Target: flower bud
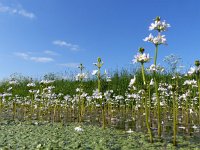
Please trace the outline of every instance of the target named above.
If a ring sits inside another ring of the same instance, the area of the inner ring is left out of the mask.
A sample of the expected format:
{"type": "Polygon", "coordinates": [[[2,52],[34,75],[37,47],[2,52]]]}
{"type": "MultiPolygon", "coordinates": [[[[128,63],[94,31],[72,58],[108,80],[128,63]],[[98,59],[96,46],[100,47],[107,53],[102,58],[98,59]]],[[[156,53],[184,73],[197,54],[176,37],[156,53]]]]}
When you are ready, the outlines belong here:
{"type": "Polygon", "coordinates": [[[142,54],[144,53],[145,49],[142,47],[140,47],[138,51],[142,54]]]}
{"type": "Polygon", "coordinates": [[[101,58],[99,57],[98,56],[97,60],[100,64],[101,62],[101,58]]]}
{"type": "Polygon", "coordinates": [[[195,61],[195,66],[198,67],[200,66],[200,61],[198,60],[195,61]]]}
{"type": "Polygon", "coordinates": [[[160,21],[161,20],[160,16],[157,16],[155,19],[155,21],[160,21]]]}

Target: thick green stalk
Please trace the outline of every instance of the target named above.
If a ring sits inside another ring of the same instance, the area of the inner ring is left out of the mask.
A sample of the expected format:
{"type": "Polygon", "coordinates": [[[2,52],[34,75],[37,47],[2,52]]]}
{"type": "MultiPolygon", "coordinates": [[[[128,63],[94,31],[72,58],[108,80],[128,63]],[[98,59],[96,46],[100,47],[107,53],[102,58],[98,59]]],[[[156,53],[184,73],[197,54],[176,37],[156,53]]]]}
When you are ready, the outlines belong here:
{"type": "Polygon", "coordinates": [[[153,143],[153,138],[150,126],[150,123],[149,119],[150,119],[149,115],[149,111],[147,103],[148,98],[147,97],[147,91],[145,91],[145,112],[146,124],[150,139],[150,142],[153,143]]]}
{"type": "Polygon", "coordinates": [[[154,64],[156,68],[157,61],[158,49],[158,45],[156,43],[155,48],[156,46],[155,50],[154,63],[154,64]]]}
{"type": "Polygon", "coordinates": [[[154,77],[155,84],[155,88],[157,103],[157,113],[158,117],[157,115],[158,119],[158,136],[160,139],[161,135],[161,114],[160,103],[160,99],[158,89],[158,84],[156,78],[154,77]]]}
{"type": "Polygon", "coordinates": [[[146,86],[146,82],[144,70],[144,63],[141,63],[142,67],[142,75],[144,86],[146,86]]]}
{"type": "Polygon", "coordinates": [[[189,108],[188,99],[186,99],[185,113],[185,118],[186,116],[185,121],[185,125],[187,130],[186,130],[188,134],[189,130],[189,108]]]}
{"type": "Polygon", "coordinates": [[[173,93],[173,145],[176,146],[177,144],[176,140],[177,130],[177,109],[176,98],[174,90],[173,93]]]}
{"type": "MultiPolygon", "coordinates": [[[[105,107],[105,103],[103,99],[103,97],[100,101],[101,108],[102,112],[102,128],[105,129],[106,125],[106,120],[105,107]]],[[[100,94],[101,90],[101,75],[100,68],[102,67],[101,60],[102,59],[98,58],[98,66],[97,64],[98,70],[97,74],[98,82],[98,91],[100,94]]]]}
{"type": "Polygon", "coordinates": [[[155,85],[155,89],[157,102],[157,106],[158,120],[158,138],[162,137],[161,136],[161,114],[160,105],[160,101],[158,89],[158,83],[156,77],[156,68],[157,60],[158,50],[158,46],[156,43],[155,48],[156,46],[154,60],[155,70],[153,74],[154,78],[155,85]]]}
{"type": "Polygon", "coordinates": [[[98,92],[102,91],[101,90],[101,82],[100,79],[101,81],[100,74],[100,68],[98,68],[98,92]]]}
{"type": "Polygon", "coordinates": [[[145,64],[141,63],[142,67],[142,73],[143,81],[145,88],[145,114],[146,124],[150,139],[150,142],[153,143],[153,138],[152,133],[150,128],[149,119],[150,118],[149,115],[149,111],[147,103],[147,88],[145,76],[144,69],[144,65],[145,64]]]}
{"type": "Polygon", "coordinates": [[[81,100],[81,121],[83,121],[83,116],[85,112],[85,101],[83,97],[81,100]]]}
{"type": "Polygon", "coordinates": [[[102,123],[102,127],[104,130],[106,126],[106,122],[105,109],[105,104],[103,104],[102,109],[102,121],[103,125],[102,123]]]}
{"type": "Polygon", "coordinates": [[[78,105],[78,109],[79,117],[78,115],[79,119],[79,122],[83,121],[82,120],[82,105],[81,107],[82,104],[81,93],[80,90],[78,94],[79,94],[78,98],[79,96],[78,105]]]}
{"type": "Polygon", "coordinates": [[[32,119],[34,112],[34,94],[31,94],[31,112],[30,117],[31,121],[33,118],[32,119]]]}

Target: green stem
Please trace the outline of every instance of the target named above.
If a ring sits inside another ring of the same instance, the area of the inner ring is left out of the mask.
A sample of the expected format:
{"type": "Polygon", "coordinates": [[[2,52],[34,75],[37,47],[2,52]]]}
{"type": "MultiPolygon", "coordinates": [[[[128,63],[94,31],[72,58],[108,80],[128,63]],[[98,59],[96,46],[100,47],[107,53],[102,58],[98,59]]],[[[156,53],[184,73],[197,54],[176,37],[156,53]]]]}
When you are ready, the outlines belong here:
{"type": "Polygon", "coordinates": [[[144,67],[144,63],[141,63],[142,67],[142,73],[143,81],[146,90],[145,91],[145,114],[146,124],[150,139],[150,142],[153,143],[153,139],[152,134],[150,127],[149,120],[150,116],[149,118],[149,111],[147,103],[147,89],[146,88],[147,88],[145,76],[144,67]]]}
{"type": "Polygon", "coordinates": [[[98,68],[98,92],[102,91],[101,90],[101,82],[100,79],[101,81],[100,76],[100,68],[98,68]]]}
{"type": "Polygon", "coordinates": [[[177,110],[176,99],[175,92],[173,92],[173,145],[176,146],[177,144],[176,140],[177,128],[177,110]]]}
{"type": "Polygon", "coordinates": [[[105,104],[103,104],[102,109],[102,127],[104,130],[106,126],[106,122],[105,111],[105,104]]]}
{"type": "Polygon", "coordinates": [[[186,118],[185,122],[187,130],[190,130],[188,129],[189,127],[188,126],[189,118],[189,114],[188,110],[189,112],[188,107],[188,99],[186,99],[186,106],[185,111],[186,115],[185,113],[186,118]]]}
{"type": "Polygon", "coordinates": [[[144,70],[144,63],[141,63],[142,67],[142,74],[144,86],[146,86],[146,82],[144,70]]]}
{"type": "MultiPolygon", "coordinates": [[[[154,78],[155,85],[155,89],[157,102],[157,106],[158,120],[158,138],[162,137],[161,136],[161,114],[160,105],[160,101],[158,89],[158,83],[156,77],[156,70],[155,70],[153,74],[154,78]]],[[[157,60],[158,50],[158,46],[156,43],[155,48],[156,46],[155,50],[154,63],[156,69],[156,67],[157,60]]]]}
{"type": "Polygon", "coordinates": [[[155,88],[157,103],[157,108],[158,122],[158,138],[161,138],[161,114],[160,103],[160,99],[158,89],[158,84],[156,78],[154,78],[155,84],[155,88]]]}
{"type": "Polygon", "coordinates": [[[34,94],[31,94],[31,110],[30,119],[32,120],[33,119],[34,109],[34,94]]]}
{"type": "Polygon", "coordinates": [[[155,51],[154,62],[154,64],[156,68],[157,61],[158,49],[158,45],[155,45],[156,49],[155,47],[155,51]]]}
{"type": "Polygon", "coordinates": [[[145,112],[146,124],[150,139],[150,142],[153,143],[153,138],[152,133],[150,127],[150,123],[149,118],[150,120],[149,113],[149,109],[147,103],[147,91],[145,91],[145,112]]]}

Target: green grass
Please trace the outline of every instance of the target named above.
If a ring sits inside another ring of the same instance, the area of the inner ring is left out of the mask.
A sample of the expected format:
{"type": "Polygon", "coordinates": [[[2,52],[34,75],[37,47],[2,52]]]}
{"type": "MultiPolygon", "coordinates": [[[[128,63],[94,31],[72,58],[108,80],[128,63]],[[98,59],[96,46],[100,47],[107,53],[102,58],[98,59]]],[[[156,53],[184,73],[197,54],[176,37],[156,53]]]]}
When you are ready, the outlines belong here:
{"type": "MultiPolygon", "coordinates": [[[[112,81],[110,82],[106,82],[105,79],[102,79],[102,87],[101,91],[105,91],[109,89],[112,89],[116,95],[124,95],[128,88],[128,87],[131,77],[132,79],[135,74],[137,79],[136,84],[139,89],[142,87],[142,78],[141,71],[135,69],[131,70],[123,69],[120,71],[113,71],[111,74],[112,81]]],[[[79,84],[78,82],[74,80],[75,78],[72,74],[70,78],[71,79],[62,79],[59,75],[52,73],[49,74],[44,76],[43,79],[51,80],[55,80],[56,81],[52,84],[56,87],[54,92],[57,94],[60,93],[67,94],[71,95],[71,96],[76,94],[76,88],[78,88],[79,84]]],[[[19,84],[14,88],[13,89],[12,93],[24,97],[28,95],[28,89],[27,84],[31,81],[31,77],[26,77],[19,75],[15,75],[11,77],[18,81],[19,84]]],[[[89,78],[83,82],[83,88],[86,93],[91,94],[92,94],[93,90],[97,89],[97,80],[94,78],[89,78]]],[[[171,79],[172,74],[161,74],[159,75],[158,76],[158,81],[165,81],[169,82],[171,79]]],[[[9,85],[7,80],[2,80],[4,81],[0,81],[0,93],[4,92],[8,89],[9,85]]],[[[35,88],[39,90],[39,81],[41,80],[35,79],[34,82],[36,82],[37,87],[35,88]]],[[[152,77],[151,75],[147,75],[147,80],[150,81],[152,77]]]]}

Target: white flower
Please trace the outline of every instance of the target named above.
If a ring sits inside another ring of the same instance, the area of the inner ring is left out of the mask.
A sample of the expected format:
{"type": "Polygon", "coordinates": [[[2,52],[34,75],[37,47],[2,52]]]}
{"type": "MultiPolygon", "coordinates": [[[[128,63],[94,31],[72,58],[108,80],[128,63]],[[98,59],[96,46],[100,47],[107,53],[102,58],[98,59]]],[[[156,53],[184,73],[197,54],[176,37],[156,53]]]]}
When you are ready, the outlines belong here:
{"type": "Polygon", "coordinates": [[[152,34],[150,32],[149,36],[144,39],[142,39],[146,42],[153,41],[154,38],[152,34]]]}
{"type": "Polygon", "coordinates": [[[165,35],[160,35],[160,34],[156,37],[154,37],[153,42],[154,44],[158,45],[162,44],[166,44],[166,40],[165,35]]]}
{"type": "Polygon", "coordinates": [[[151,33],[150,35],[143,40],[146,42],[150,42],[156,45],[165,44],[166,44],[166,40],[165,35],[158,34],[155,38],[151,33]]]}
{"type": "Polygon", "coordinates": [[[13,80],[9,81],[10,86],[11,85],[14,85],[18,84],[18,81],[14,80],[13,80]]]}
{"type": "Polygon", "coordinates": [[[93,70],[92,73],[92,75],[97,75],[98,70],[93,70]]]}
{"type": "Polygon", "coordinates": [[[128,94],[127,96],[128,98],[139,99],[139,95],[137,94],[128,94]]]}
{"type": "Polygon", "coordinates": [[[141,62],[142,63],[148,62],[150,59],[149,54],[143,53],[144,54],[138,53],[139,54],[135,55],[133,61],[132,59],[133,63],[141,62]]]}
{"type": "Polygon", "coordinates": [[[10,91],[14,88],[11,87],[10,86],[7,90],[8,91],[10,91]]]}
{"type": "Polygon", "coordinates": [[[153,63],[147,70],[151,72],[157,71],[156,72],[158,71],[162,73],[164,70],[164,68],[158,65],[156,67],[153,63]]]}
{"type": "Polygon", "coordinates": [[[181,126],[177,128],[182,129],[183,129],[183,130],[187,128],[183,126],[181,126]]]}
{"type": "Polygon", "coordinates": [[[71,96],[70,98],[70,95],[66,95],[65,97],[64,95],[64,99],[67,101],[70,100],[71,96]]]}
{"type": "Polygon", "coordinates": [[[126,133],[130,133],[128,134],[135,132],[130,129],[127,131],[126,132],[126,133]]]}
{"type": "Polygon", "coordinates": [[[130,80],[129,87],[132,87],[134,84],[136,80],[136,79],[135,75],[134,78],[130,80]]]}
{"type": "Polygon", "coordinates": [[[194,80],[185,80],[183,84],[184,85],[192,85],[192,87],[197,87],[197,81],[193,79],[194,80]]]}
{"type": "Polygon", "coordinates": [[[54,82],[56,80],[42,80],[41,79],[40,84],[49,84],[54,82]]]}
{"type": "Polygon", "coordinates": [[[80,132],[85,131],[79,126],[77,127],[75,127],[74,130],[78,132],[80,132]]]}
{"type": "Polygon", "coordinates": [[[82,98],[80,99],[85,98],[87,97],[87,93],[83,93],[79,96],[82,98]]]}
{"type": "Polygon", "coordinates": [[[107,71],[106,68],[104,74],[106,78],[107,83],[108,82],[111,82],[112,81],[110,76],[109,76],[107,71]]]}
{"type": "Polygon", "coordinates": [[[196,72],[196,68],[195,67],[191,67],[189,71],[188,72],[189,75],[191,75],[196,72]]]}
{"type": "Polygon", "coordinates": [[[150,84],[150,85],[154,85],[154,83],[153,79],[151,79],[150,84]]]}
{"type": "Polygon", "coordinates": [[[27,87],[35,87],[36,86],[35,83],[29,83],[28,82],[27,87]]]}
{"type": "Polygon", "coordinates": [[[194,129],[196,129],[199,128],[195,125],[191,127],[194,129]]]}
{"type": "Polygon", "coordinates": [[[191,67],[189,71],[188,72],[189,75],[193,74],[195,71],[196,70],[195,67],[191,67]]]}
{"type": "Polygon", "coordinates": [[[111,77],[107,76],[106,79],[107,82],[111,82],[111,80],[112,82],[111,77]]]}
{"type": "Polygon", "coordinates": [[[168,27],[169,29],[170,25],[171,24],[167,24],[165,20],[162,22],[157,20],[156,19],[154,23],[151,23],[150,27],[149,25],[149,30],[158,30],[159,32],[166,31],[168,27]]]}
{"type": "Polygon", "coordinates": [[[156,71],[157,70],[155,65],[153,64],[149,67],[149,71],[156,71]]]}
{"type": "Polygon", "coordinates": [[[189,113],[192,114],[193,112],[193,110],[191,109],[189,109],[189,113]]]}
{"type": "Polygon", "coordinates": [[[172,89],[172,85],[169,85],[168,88],[170,91],[172,89]]]}
{"type": "Polygon", "coordinates": [[[102,97],[103,97],[101,92],[97,91],[99,90],[97,89],[93,91],[92,97],[95,99],[102,99],[102,97]]]}
{"type": "Polygon", "coordinates": [[[39,93],[39,90],[29,90],[29,93],[34,94],[39,93]]]}
{"type": "Polygon", "coordinates": [[[79,81],[87,78],[87,74],[83,73],[78,73],[76,76],[76,80],[79,81]]]}
{"type": "Polygon", "coordinates": [[[77,87],[76,92],[83,92],[83,89],[79,88],[78,89],[77,87]]]}

